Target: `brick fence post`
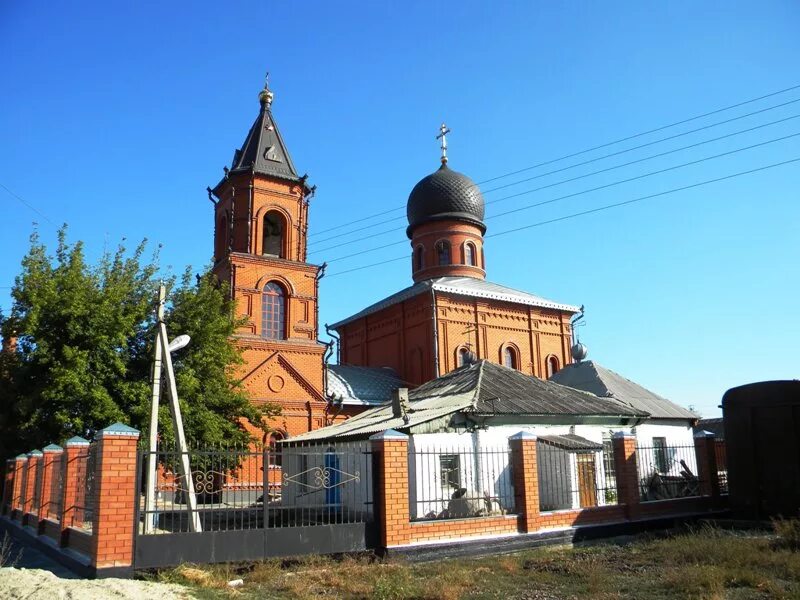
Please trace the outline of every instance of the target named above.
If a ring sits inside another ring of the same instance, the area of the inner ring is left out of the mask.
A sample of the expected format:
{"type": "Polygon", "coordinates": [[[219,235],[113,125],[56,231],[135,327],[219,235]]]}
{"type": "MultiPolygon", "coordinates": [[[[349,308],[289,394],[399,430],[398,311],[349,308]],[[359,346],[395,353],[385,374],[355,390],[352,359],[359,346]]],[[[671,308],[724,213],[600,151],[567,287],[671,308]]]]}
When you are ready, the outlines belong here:
{"type": "Polygon", "coordinates": [[[626,518],[630,520],[636,519],[640,513],[640,488],[636,454],[636,439],[634,435],[623,432],[616,432],[613,437],[613,445],[618,503],[624,505],[626,518]]]}
{"type": "Polygon", "coordinates": [[[26,471],[27,455],[21,454],[14,459],[15,463],[15,468],[11,505],[11,512],[12,518],[21,517],[24,509],[24,478],[26,471]]]}
{"type": "Polygon", "coordinates": [[[62,488],[60,521],[61,527],[61,546],[67,545],[68,528],[73,527],[80,527],[84,521],[82,511],[77,510],[76,506],[80,493],[79,486],[85,479],[90,442],[82,437],[75,436],[65,442],[65,449],[62,459],[62,488]]]}
{"type": "Polygon", "coordinates": [[[60,465],[60,459],[63,452],[62,446],[51,444],[43,448],[43,457],[41,465],[42,472],[39,496],[38,519],[38,530],[41,535],[44,531],[44,522],[49,516],[52,506],[52,488],[54,480],[54,472],[60,465]]]}
{"type": "Polygon", "coordinates": [[[26,464],[27,473],[25,479],[25,497],[23,513],[23,525],[33,525],[38,526],[38,507],[39,501],[36,495],[37,485],[39,482],[40,472],[43,454],[41,450],[34,450],[28,453],[28,460],[26,464]],[[32,516],[37,515],[35,520],[32,516]]]}
{"type": "Polygon", "coordinates": [[[92,566],[98,571],[110,575],[121,569],[127,572],[133,565],[134,519],[138,492],[136,488],[137,472],[137,442],[139,438],[139,431],[120,423],[116,423],[96,433],[97,444],[96,453],[92,546],[92,566]]]}
{"type": "Polygon", "coordinates": [[[694,434],[694,442],[700,489],[701,495],[712,497],[712,505],[718,505],[720,498],[720,490],[716,457],[715,436],[712,432],[701,431],[694,434]]]}
{"type": "Polygon", "coordinates": [[[375,486],[374,502],[375,512],[375,519],[380,531],[380,543],[382,548],[406,545],[411,541],[409,498],[408,447],[408,436],[395,430],[387,430],[370,437],[374,459],[373,477],[375,486]]]}
{"type": "Polygon", "coordinates": [[[529,432],[522,431],[508,438],[512,455],[512,469],[516,508],[519,518],[519,531],[527,533],[538,530],[537,522],[540,510],[537,453],[537,437],[529,432]]]}

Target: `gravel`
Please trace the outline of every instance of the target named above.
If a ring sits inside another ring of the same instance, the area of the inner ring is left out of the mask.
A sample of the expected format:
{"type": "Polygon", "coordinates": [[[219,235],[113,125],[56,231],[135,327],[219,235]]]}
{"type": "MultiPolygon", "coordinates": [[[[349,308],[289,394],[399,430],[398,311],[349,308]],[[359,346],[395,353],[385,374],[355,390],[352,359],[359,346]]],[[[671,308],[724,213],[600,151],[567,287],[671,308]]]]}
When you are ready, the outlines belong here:
{"type": "Polygon", "coordinates": [[[102,600],[110,599],[117,600],[186,600],[194,598],[187,589],[179,585],[148,582],[128,579],[100,579],[94,580],[61,578],[46,570],[18,568],[0,568],[0,598],[11,600],[102,600]]]}

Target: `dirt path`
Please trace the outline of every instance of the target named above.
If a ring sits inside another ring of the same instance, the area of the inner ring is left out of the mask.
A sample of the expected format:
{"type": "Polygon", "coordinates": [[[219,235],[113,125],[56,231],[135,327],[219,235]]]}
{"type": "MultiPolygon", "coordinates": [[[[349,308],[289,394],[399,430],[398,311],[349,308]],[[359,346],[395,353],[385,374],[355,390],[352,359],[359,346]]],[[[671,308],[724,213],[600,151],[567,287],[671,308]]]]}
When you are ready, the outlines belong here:
{"type": "Polygon", "coordinates": [[[187,600],[194,598],[185,587],[172,584],[165,584],[123,579],[107,579],[93,580],[60,578],[49,571],[38,569],[12,568],[1,568],[0,573],[0,598],[11,600],[111,600],[187,600]]]}

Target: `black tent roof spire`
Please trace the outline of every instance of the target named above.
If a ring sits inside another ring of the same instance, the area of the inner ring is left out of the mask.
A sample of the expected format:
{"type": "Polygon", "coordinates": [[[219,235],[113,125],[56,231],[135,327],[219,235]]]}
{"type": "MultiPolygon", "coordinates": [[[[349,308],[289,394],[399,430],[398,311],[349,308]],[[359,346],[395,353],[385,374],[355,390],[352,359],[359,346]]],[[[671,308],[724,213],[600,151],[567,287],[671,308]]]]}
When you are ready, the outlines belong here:
{"type": "Polygon", "coordinates": [[[259,92],[260,111],[249,132],[241,148],[234,153],[231,169],[232,174],[245,171],[295,181],[300,180],[287,148],[279,131],[271,111],[274,95],[269,86],[269,73],[267,73],[264,88],[259,92]]]}

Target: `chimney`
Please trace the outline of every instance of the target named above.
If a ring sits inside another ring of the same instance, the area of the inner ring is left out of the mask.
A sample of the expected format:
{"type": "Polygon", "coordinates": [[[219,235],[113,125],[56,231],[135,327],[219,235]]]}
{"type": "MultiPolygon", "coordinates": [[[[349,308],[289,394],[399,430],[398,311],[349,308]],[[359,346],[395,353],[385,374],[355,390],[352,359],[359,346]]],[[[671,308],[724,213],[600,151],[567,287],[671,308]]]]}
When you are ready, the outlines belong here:
{"type": "Polygon", "coordinates": [[[392,412],[394,418],[402,417],[407,423],[408,419],[408,388],[399,388],[394,390],[392,396],[392,412]]]}

